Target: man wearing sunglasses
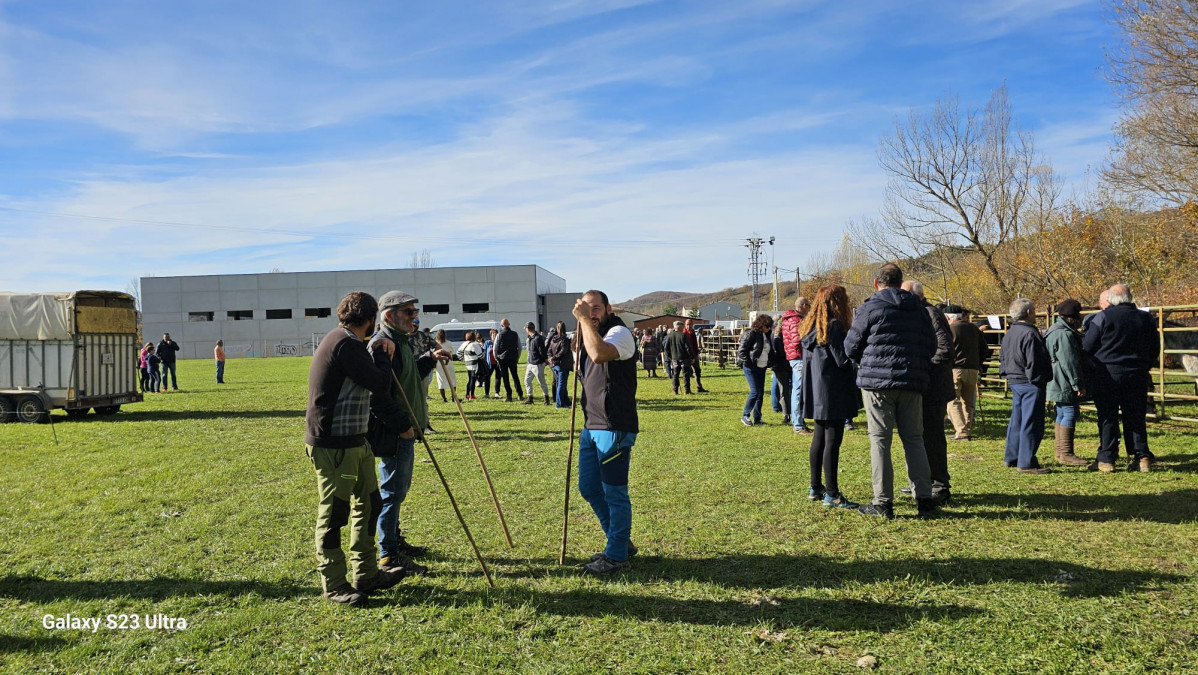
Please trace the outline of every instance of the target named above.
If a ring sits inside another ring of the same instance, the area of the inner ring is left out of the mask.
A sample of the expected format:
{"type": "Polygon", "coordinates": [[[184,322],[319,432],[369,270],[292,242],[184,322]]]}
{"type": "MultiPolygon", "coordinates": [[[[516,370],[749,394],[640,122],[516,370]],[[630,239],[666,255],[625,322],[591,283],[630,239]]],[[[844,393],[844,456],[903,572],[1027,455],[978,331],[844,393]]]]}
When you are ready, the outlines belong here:
{"type": "MultiPolygon", "coordinates": [[[[419,311],[416,307],[418,299],[401,291],[388,291],[380,298],[379,307],[383,317],[382,323],[370,341],[371,347],[382,341],[391,341],[397,346],[390,366],[402,390],[402,395],[393,380],[389,388],[390,399],[406,410],[404,395],[416,418],[408,421],[406,428],[386,427],[385,431],[398,436],[398,450],[393,457],[379,457],[379,474],[382,505],[377,524],[380,569],[404,568],[410,574],[424,573],[427,568],[412,561],[412,557],[426,553],[428,548],[408,543],[400,527],[400,508],[410,488],[414,462],[415,435],[428,426],[427,404],[421,382],[435,367],[437,361],[448,362],[452,355],[443,350],[434,349],[415,354],[410,344],[417,329],[415,323],[419,311]]],[[[372,395],[372,408],[386,406],[388,401],[375,401],[372,395]]]]}

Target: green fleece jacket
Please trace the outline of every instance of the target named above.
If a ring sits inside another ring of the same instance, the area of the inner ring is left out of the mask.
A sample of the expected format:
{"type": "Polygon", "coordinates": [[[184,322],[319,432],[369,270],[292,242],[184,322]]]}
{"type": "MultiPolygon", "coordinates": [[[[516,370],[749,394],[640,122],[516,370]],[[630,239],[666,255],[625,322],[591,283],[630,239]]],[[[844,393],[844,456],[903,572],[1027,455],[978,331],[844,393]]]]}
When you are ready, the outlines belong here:
{"type": "Polygon", "coordinates": [[[1046,399],[1058,403],[1069,405],[1077,404],[1079,400],[1078,392],[1085,389],[1082,373],[1082,360],[1081,335],[1058,315],[1045,336],[1046,346],[1051,359],[1052,369],[1052,379],[1046,386],[1046,399]]]}

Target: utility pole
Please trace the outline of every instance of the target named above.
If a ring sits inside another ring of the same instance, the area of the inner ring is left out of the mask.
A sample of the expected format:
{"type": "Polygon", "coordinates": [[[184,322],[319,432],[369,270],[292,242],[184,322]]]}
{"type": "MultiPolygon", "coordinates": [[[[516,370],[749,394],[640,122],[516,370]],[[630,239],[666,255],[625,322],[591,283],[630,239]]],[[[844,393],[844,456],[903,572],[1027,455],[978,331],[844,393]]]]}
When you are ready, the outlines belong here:
{"type": "MultiPolygon", "coordinates": [[[[761,249],[766,240],[758,236],[753,236],[746,239],[749,252],[748,276],[751,284],[751,307],[754,312],[759,310],[758,293],[758,286],[767,269],[767,262],[761,259],[761,249]]],[[[769,241],[772,245],[773,238],[769,241]]]]}
{"type": "Polygon", "coordinates": [[[773,270],[772,311],[776,313],[778,311],[779,303],[778,294],[779,296],[777,269],[776,265],[774,263],[774,250],[773,246],[776,238],[772,236],[769,238],[770,250],[770,263],[773,270]]]}

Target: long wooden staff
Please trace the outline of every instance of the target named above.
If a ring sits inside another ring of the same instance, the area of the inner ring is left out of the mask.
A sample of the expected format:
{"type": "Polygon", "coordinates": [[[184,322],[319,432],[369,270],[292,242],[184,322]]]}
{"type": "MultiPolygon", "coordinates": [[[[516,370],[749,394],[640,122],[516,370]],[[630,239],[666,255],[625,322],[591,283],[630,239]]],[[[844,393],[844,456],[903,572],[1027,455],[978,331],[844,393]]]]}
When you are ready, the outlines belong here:
{"type": "MultiPolygon", "coordinates": [[[[429,457],[443,485],[449,500],[470,544],[490,587],[494,589],[494,582],[454,498],[444,475],[441,470],[422,428],[417,433],[423,443],[429,457]]],[[[399,391],[412,423],[414,429],[420,428],[421,423],[417,418],[406,395],[393,370],[391,370],[392,377],[399,391]]]]}
{"type": "Polygon", "coordinates": [[[571,475],[575,437],[576,412],[578,403],[579,372],[581,365],[582,345],[581,322],[575,332],[579,342],[578,358],[574,365],[574,379],[571,412],[570,435],[566,469],[564,508],[563,523],[558,565],[565,564],[565,555],[567,546],[568,528],[569,504],[571,489],[571,475]]]}
{"type": "MultiPolygon", "coordinates": [[[[479,447],[473,434],[460,400],[456,394],[456,387],[451,387],[450,391],[475,452],[491,495],[504,534],[509,548],[514,548],[514,546],[498,497],[479,447]]],[[[445,374],[445,380],[449,383],[448,366],[438,361],[438,365],[445,374]]]]}

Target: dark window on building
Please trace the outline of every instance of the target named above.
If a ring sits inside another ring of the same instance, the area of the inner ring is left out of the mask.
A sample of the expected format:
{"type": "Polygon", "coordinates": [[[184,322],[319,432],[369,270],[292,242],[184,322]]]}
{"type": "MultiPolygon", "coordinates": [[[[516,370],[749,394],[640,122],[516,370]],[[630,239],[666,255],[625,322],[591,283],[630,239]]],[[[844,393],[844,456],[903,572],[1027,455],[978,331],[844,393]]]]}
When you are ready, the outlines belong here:
{"type": "Polygon", "coordinates": [[[268,309],[266,312],[266,320],[283,319],[292,319],[292,309],[268,309]]]}
{"type": "Polygon", "coordinates": [[[489,311],[489,303],[464,303],[462,312],[468,314],[475,313],[485,313],[489,311]]]}
{"type": "Polygon", "coordinates": [[[236,321],[239,320],[253,320],[253,310],[232,310],[227,312],[227,316],[228,320],[236,321]]]}
{"type": "Polygon", "coordinates": [[[214,312],[189,312],[189,322],[209,322],[214,321],[214,312]]]}
{"type": "Polygon", "coordinates": [[[331,314],[331,309],[326,307],[324,308],[305,308],[305,318],[328,318],[331,314]]]}
{"type": "Polygon", "coordinates": [[[449,314],[449,304],[426,304],[421,307],[422,313],[427,314],[449,314]]]}

